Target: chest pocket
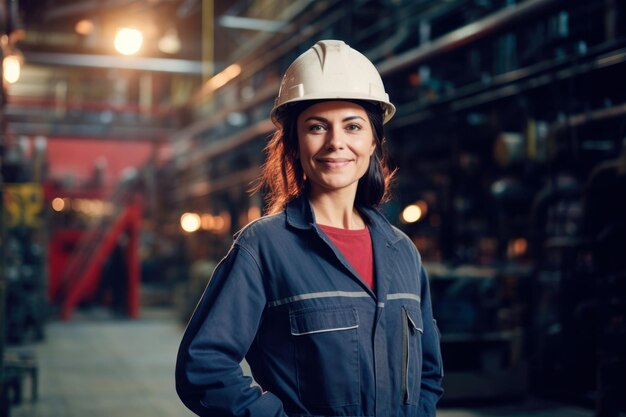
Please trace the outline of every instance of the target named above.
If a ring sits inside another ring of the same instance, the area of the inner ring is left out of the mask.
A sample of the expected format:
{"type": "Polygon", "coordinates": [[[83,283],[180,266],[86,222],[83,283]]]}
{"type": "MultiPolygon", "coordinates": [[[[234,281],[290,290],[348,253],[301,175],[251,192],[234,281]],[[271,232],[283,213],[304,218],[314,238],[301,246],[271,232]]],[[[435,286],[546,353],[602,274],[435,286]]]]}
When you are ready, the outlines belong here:
{"type": "Polygon", "coordinates": [[[290,312],[290,327],[296,350],[296,365],[299,396],[305,406],[314,408],[319,407],[334,407],[360,404],[358,325],[358,314],[354,307],[338,307],[336,308],[304,309],[290,312]]]}
{"type": "Polygon", "coordinates": [[[422,346],[423,322],[421,312],[417,309],[405,306],[402,308],[403,333],[402,368],[402,388],[404,403],[409,404],[418,404],[421,386],[420,388],[422,365],[422,346]]]}

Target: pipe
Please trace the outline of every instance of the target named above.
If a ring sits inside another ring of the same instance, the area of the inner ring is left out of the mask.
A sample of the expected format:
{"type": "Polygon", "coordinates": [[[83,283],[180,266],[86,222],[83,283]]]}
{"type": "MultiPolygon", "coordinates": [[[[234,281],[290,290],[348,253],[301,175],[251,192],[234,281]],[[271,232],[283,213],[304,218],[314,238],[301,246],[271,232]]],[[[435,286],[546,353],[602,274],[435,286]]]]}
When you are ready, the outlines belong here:
{"type": "Polygon", "coordinates": [[[469,24],[453,31],[435,40],[390,59],[378,65],[378,69],[383,77],[416,65],[471,42],[485,37],[494,32],[518,22],[561,2],[563,0],[528,0],[520,4],[507,7],[500,11],[478,21],[469,24]]]}
{"type": "MultiPolygon", "coordinates": [[[[520,94],[525,91],[557,81],[566,79],[598,69],[626,62],[626,49],[620,49],[594,57],[590,52],[587,61],[574,63],[574,60],[566,62],[557,59],[547,64],[543,63],[531,67],[519,69],[497,76],[488,87],[475,88],[471,86],[465,87],[463,91],[453,97],[445,98],[434,103],[422,103],[411,112],[403,116],[399,115],[392,123],[393,129],[422,122],[435,116],[432,106],[439,106],[448,102],[450,110],[458,111],[481,105],[485,103],[520,94]]],[[[410,106],[410,102],[403,107],[410,106]]]]}

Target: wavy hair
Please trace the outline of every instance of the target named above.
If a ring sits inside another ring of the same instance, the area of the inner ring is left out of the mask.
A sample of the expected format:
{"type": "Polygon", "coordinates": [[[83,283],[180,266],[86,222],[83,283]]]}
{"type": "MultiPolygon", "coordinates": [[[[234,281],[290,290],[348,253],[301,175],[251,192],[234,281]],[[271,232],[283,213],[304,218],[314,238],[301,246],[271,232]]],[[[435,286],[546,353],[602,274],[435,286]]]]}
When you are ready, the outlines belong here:
{"type": "MultiPolygon", "coordinates": [[[[297,118],[307,108],[324,100],[312,100],[299,102],[285,106],[277,115],[280,127],[269,140],[265,148],[266,160],[262,168],[262,173],[252,192],[264,191],[268,215],[282,211],[289,202],[306,191],[306,179],[298,156],[297,118]]],[[[371,126],[376,144],[376,149],[370,160],[367,172],[359,179],[355,201],[355,206],[368,207],[377,207],[390,198],[390,190],[395,171],[390,169],[387,162],[388,156],[385,147],[385,141],[383,123],[383,113],[380,107],[370,102],[357,100],[347,100],[359,105],[365,109],[371,126]]]]}

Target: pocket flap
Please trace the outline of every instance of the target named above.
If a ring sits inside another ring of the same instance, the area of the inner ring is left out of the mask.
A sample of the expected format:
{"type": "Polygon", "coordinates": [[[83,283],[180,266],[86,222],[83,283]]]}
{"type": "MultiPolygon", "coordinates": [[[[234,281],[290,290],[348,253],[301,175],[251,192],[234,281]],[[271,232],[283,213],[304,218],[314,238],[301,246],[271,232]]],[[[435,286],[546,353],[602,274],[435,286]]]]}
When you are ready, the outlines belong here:
{"type": "Polygon", "coordinates": [[[421,313],[419,310],[408,307],[404,307],[407,317],[409,324],[413,329],[423,333],[423,321],[421,313]]]}
{"type": "Polygon", "coordinates": [[[317,333],[354,329],[358,327],[358,316],[355,308],[350,307],[348,308],[317,309],[298,310],[290,313],[290,318],[291,334],[295,336],[317,333]]]}

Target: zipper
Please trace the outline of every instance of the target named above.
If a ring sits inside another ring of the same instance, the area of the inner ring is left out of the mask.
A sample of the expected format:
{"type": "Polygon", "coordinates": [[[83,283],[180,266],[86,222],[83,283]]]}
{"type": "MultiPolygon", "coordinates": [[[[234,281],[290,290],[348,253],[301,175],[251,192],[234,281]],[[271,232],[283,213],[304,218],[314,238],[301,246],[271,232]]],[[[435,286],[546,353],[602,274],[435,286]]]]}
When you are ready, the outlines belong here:
{"type": "Polygon", "coordinates": [[[411,317],[407,308],[403,307],[402,311],[403,329],[403,357],[402,380],[402,390],[405,404],[411,401],[409,382],[409,373],[411,361],[410,348],[411,339],[416,332],[422,333],[423,331],[414,321],[411,317]]]}
{"type": "Polygon", "coordinates": [[[402,358],[403,356],[402,379],[402,390],[405,404],[409,402],[410,396],[408,384],[409,370],[410,349],[409,342],[410,342],[409,335],[409,318],[408,313],[404,307],[402,311],[403,333],[403,351],[402,358]]]}
{"type": "MultiPolygon", "coordinates": [[[[440,377],[443,378],[444,376],[443,362],[442,358],[441,349],[438,349],[438,359],[440,367],[440,377]]],[[[434,327],[436,331],[438,338],[438,343],[440,346],[441,342],[441,333],[438,327],[437,323],[435,319],[433,319],[434,327]]]]}

